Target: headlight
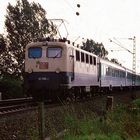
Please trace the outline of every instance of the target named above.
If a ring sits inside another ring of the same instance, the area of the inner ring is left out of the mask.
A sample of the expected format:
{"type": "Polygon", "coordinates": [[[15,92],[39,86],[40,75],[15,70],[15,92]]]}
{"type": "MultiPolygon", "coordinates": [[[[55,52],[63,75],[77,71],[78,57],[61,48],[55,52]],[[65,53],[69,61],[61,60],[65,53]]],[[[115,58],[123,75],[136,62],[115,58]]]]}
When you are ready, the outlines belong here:
{"type": "Polygon", "coordinates": [[[27,72],[28,70],[28,73],[32,73],[33,71],[33,69],[32,68],[28,68],[27,72]]]}
{"type": "Polygon", "coordinates": [[[58,67],[55,72],[58,73],[60,73],[60,69],[58,67]]]}

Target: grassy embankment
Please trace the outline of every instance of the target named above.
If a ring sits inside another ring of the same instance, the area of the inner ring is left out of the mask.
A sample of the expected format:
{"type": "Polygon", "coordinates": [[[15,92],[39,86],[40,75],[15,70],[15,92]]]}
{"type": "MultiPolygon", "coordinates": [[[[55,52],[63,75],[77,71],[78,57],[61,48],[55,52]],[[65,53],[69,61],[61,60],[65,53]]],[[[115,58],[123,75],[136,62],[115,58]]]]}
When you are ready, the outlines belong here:
{"type": "Polygon", "coordinates": [[[132,102],[129,107],[127,106],[121,105],[112,111],[106,112],[105,116],[100,117],[94,116],[88,116],[88,114],[85,114],[84,118],[80,118],[78,117],[74,114],[67,114],[66,118],[65,116],[65,121],[67,128],[63,138],[59,138],[65,140],[140,140],[140,99],[137,99],[132,102]]]}

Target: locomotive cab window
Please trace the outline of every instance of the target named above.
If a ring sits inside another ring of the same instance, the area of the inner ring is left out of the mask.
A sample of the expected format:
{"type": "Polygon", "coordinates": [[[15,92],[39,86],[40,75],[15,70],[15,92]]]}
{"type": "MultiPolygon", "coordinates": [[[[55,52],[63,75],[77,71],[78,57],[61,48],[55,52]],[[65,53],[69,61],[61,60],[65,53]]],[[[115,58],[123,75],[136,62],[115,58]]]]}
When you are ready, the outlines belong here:
{"type": "Polygon", "coordinates": [[[32,47],[28,49],[28,57],[31,58],[40,58],[42,55],[42,48],[38,47],[32,47]]]}
{"type": "Polygon", "coordinates": [[[58,47],[49,47],[47,50],[47,57],[50,58],[60,58],[62,55],[62,48],[58,47]]]}

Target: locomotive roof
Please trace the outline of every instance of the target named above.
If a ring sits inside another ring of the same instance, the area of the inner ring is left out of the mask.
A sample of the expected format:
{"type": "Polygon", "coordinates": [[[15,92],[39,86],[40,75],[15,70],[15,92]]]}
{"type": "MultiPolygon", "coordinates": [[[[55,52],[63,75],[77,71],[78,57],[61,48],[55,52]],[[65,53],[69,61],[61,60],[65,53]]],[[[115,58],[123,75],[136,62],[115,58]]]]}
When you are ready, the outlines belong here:
{"type": "Polygon", "coordinates": [[[70,45],[70,41],[64,41],[54,40],[56,41],[52,40],[54,41],[42,41],[32,42],[27,45],[26,48],[34,47],[45,46],[49,46],[47,45],[51,46],[51,45],[55,46],[70,47],[74,48],[75,49],[81,51],[79,52],[84,52],[84,53],[92,55],[96,57],[98,57],[98,56],[90,52],[84,50],[78,47],[73,45],[72,42],[70,45]]]}

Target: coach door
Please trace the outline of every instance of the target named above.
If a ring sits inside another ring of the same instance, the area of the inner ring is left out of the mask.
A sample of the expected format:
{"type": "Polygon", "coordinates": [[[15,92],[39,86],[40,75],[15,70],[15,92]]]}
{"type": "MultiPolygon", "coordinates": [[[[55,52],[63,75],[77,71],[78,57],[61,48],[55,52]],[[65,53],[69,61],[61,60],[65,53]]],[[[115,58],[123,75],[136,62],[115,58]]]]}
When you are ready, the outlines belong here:
{"type": "Polygon", "coordinates": [[[99,86],[101,87],[101,64],[100,59],[97,64],[98,77],[99,86]]]}
{"type": "Polygon", "coordinates": [[[75,69],[74,71],[75,68],[74,63],[75,65],[74,60],[74,49],[72,48],[68,48],[68,53],[69,59],[68,63],[70,64],[68,64],[71,78],[71,81],[75,80],[74,79],[74,73],[75,69]]]}

